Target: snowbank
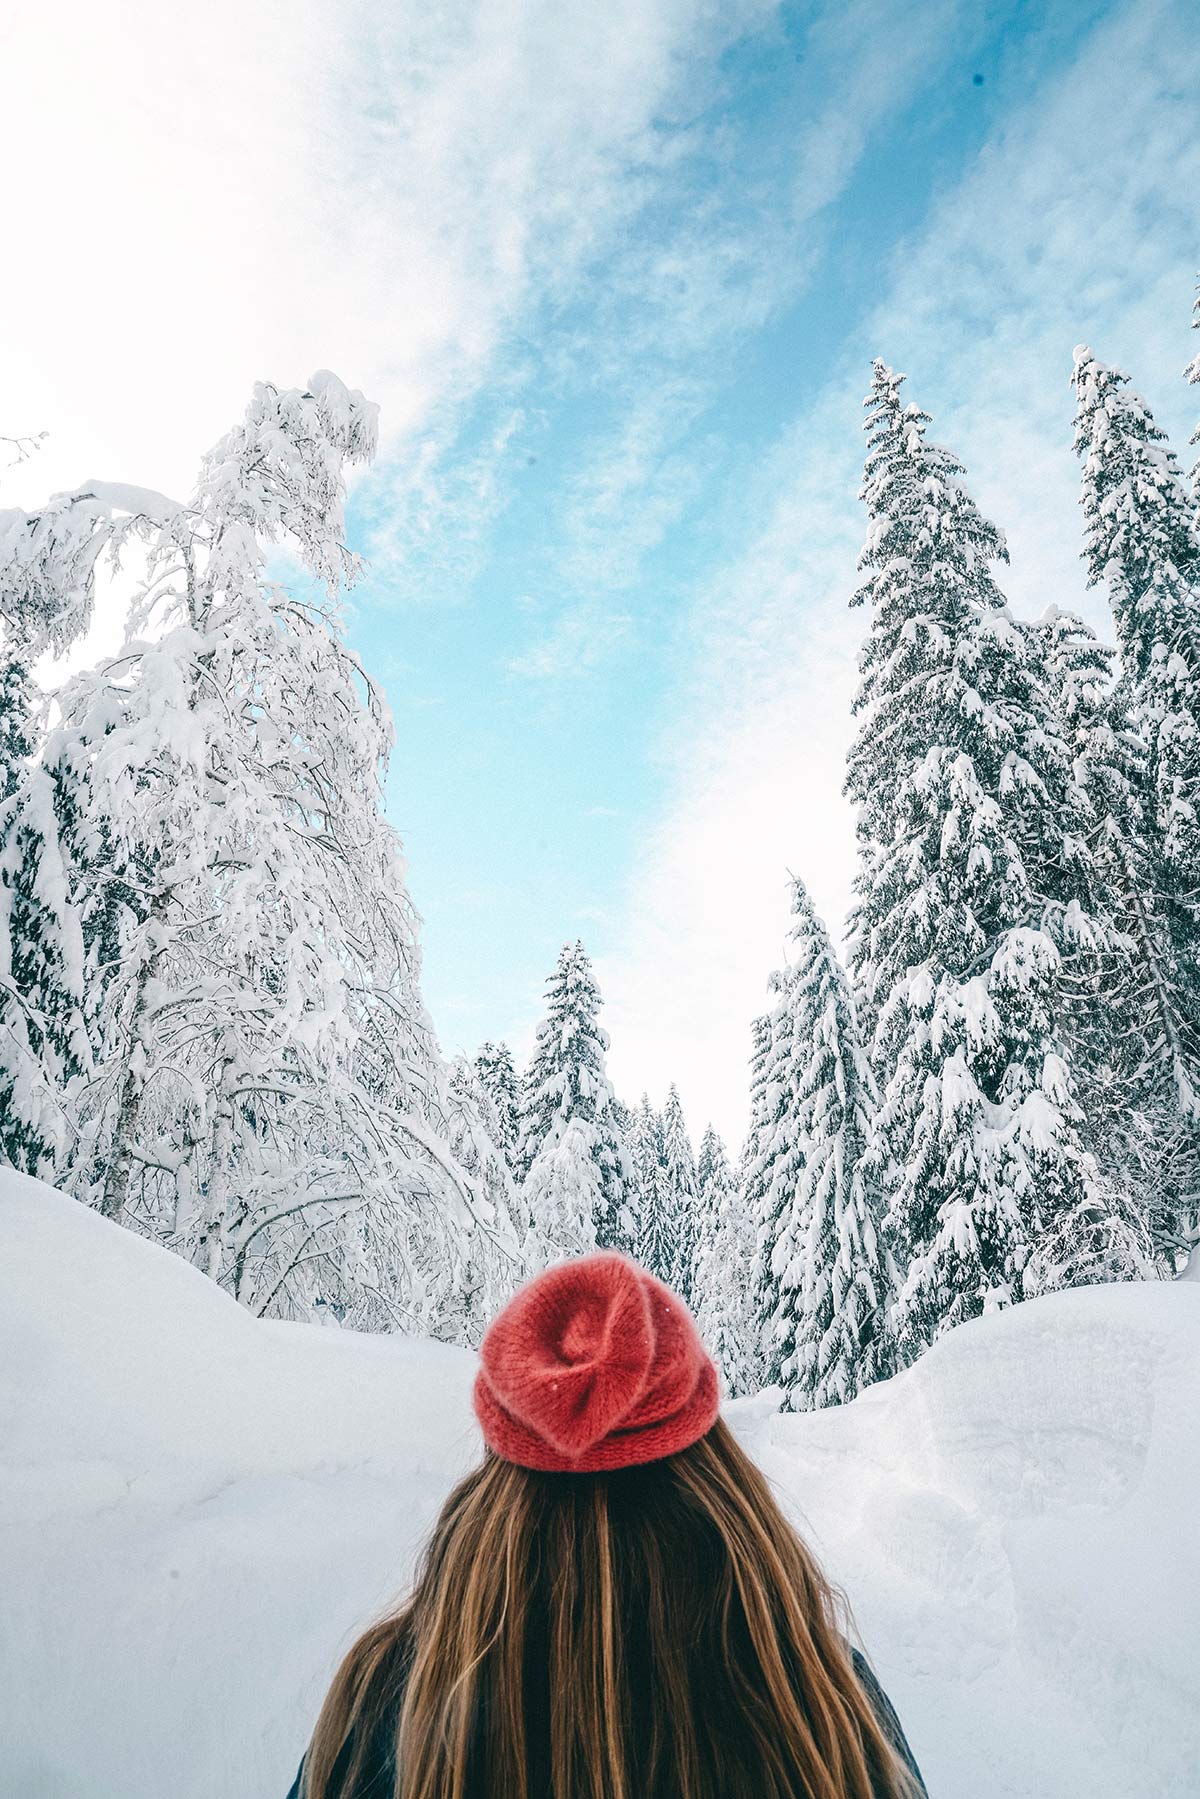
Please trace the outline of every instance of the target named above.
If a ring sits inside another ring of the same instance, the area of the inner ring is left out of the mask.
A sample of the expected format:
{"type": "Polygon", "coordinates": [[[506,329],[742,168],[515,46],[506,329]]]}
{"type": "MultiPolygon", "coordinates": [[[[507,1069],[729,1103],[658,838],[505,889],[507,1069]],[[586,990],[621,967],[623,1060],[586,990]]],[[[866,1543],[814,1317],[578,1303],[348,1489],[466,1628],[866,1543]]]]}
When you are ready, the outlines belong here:
{"type": "MultiPolygon", "coordinates": [[[[340,1645],[399,1589],[447,1486],[478,1452],[468,1399],[473,1357],[441,1346],[254,1321],[183,1263],[31,1181],[1,1176],[0,1194],[0,1793],[37,1799],[282,1799],[340,1645]]],[[[1177,1799],[1200,1793],[1200,1289],[1190,1284],[1097,1289],[1045,1299],[958,1331],[912,1371],[840,1412],[780,1419],[759,1400],[732,1405],[728,1415],[780,1487],[854,1604],[857,1620],[926,1768],[933,1799],[1127,1799],[1134,1793],[1177,1799]]]]}

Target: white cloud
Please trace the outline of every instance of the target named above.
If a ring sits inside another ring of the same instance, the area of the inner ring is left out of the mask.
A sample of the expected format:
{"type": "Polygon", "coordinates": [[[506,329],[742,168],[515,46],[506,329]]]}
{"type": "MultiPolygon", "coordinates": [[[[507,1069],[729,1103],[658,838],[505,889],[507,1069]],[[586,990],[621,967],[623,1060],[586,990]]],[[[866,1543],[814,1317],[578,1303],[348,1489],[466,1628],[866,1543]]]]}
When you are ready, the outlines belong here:
{"type": "Polygon", "coordinates": [[[695,609],[691,663],[680,675],[685,700],[666,730],[675,769],[671,802],[633,869],[623,941],[602,967],[617,1084],[631,1094],[677,1080],[695,1130],[710,1117],[736,1140],[744,1124],[749,1022],[764,1000],[766,972],[781,959],[788,865],[803,876],[835,931],[843,918],[853,867],[853,823],[840,791],[861,620],[846,611],[863,524],[855,497],[862,453],[856,425],[872,352],[911,372],[911,394],[935,414],[933,433],[963,454],[979,502],[1007,529],[1014,562],[1004,582],[1018,607],[1082,603],[1102,622],[1102,602],[1085,597],[1079,567],[1069,374],[1071,345],[1085,335],[1107,359],[1135,364],[1136,377],[1180,442],[1191,395],[1176,376],[1186,354],[1200,175],[1193,97],[1200,89],[1200,44],[1179,7],[1136,4],[1094,31],[1075,64],[1033,92],[881,277],[881,299],[846,360],[781,445],[759,484],[760,524],[740,561],[720,575],[695,609]]]}
{"type": "Polygon", "coordinates": [[[5,432],[51,431],[36,472],[6,487],[20,498],[98,471],[177,491],[189,487],[199,453],[237,414],[253,378],[293,381],[326,364],[380,399],[390,440],[406,440],[480,383],[529,297],[568,291],[577,270],[627,213],[632,175],[653,179],[656,111],[763,8],[753,0],[712,11],[703,0],[629,1],[565,9],[550,0],[490,0],[429,8],[416,0],[210,0],[202,15],[151,0],[117,0],[103,8],[71,0],[52,14],[35,8],[5,20],[0,86],[3,163],[22,190],[11,198],[0,351],[5,432]]]}

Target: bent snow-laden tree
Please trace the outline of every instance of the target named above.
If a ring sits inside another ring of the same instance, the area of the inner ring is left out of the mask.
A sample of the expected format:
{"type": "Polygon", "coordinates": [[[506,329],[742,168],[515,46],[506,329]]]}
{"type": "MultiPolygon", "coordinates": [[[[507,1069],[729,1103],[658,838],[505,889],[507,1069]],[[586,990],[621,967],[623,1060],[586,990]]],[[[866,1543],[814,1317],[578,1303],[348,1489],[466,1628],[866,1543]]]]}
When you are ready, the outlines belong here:
{"type": "Polygon", "coordinates": [[[863,720],[849,757],[847,791],[857,804],[860,853],[850,947],[857,997],[882,1095],[878,1118],[881,1153],[892,1177],[887,1229],[902,1271],[896,1326],[903,1361],[959,1320],[1020,1297],[1030,1240],[1094,1191],[1095,1169],[1081,1142],[1064,993],[1064,965],[1078,949],[1091,955],[1104,926],[1090,911],[1091,852],[1072,835],[1065,796],[1070,761],[1026,635],[1009,617],[989,567],[1006,556],[1002,537],[974,506],[955,458],[925,438],[928,415],[901,400],[901,378],[878,362],[867,403],[869,443],[863,494],[871,521],[861,563],[866,579],[854,599],[871,612],[856,708],[863,720]]]}
{"type": "Polygon", "coordinates": [[[343,534],[344,467],[374,453],[377,409],[325,372],[302,390],[257,386],[244,420],[207,455],[193,499],[161,519],[150,538],[148,575],[120,654],[67,685],[43,752],[45,770],[71,802],[59,828],[68,886],[83,940],[90,1065],[68,1090],[74,1134],[63,1179],[106,1213],[172,1246],[258,1311],[295,1315],[318,1303],[361,1325],[414,1325],[433,1318],[457,1283],[467,1245],[491,1223],[446,1141],[445,1075],[420,997],[417,939],[398,843],[380,815],[380,782],[391,739],[386,707],[341,638],[334,609],[338,588],[357,572],[343,534]],[[267,568],[272,552],[298,557],[309,579],[302,591],[281,584],[267,568]]]}

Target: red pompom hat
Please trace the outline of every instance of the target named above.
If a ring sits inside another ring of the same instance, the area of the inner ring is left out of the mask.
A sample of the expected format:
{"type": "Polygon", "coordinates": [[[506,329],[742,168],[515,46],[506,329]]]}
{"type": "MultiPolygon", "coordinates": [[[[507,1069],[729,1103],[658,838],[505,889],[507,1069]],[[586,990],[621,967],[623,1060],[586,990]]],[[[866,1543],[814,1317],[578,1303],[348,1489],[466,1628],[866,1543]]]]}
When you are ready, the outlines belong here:
{"type": "Polygon", "coordinates": [[[483,1338],[473,1403],[487,1443],[500,1458],[537,1471],[581,1472],[614,1469],[664,1458],[699,1440],[715,1422],[719,1405],[717,1372],[682,1301],[670,1289],[622,1255],[606,1252],[552,1266],[521,1289],[495,1319],[483,1338]]]}

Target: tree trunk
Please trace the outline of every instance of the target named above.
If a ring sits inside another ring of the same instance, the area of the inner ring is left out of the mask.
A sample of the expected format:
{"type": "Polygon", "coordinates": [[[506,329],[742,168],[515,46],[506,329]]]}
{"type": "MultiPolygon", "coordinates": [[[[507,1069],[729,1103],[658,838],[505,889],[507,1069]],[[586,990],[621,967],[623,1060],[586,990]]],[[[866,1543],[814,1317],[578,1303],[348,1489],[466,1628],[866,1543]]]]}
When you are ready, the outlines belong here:
{"type": "Polygon", "coordinates": [[[121,1084],[119,1101],[100,1209],[103,1215],[118,1223],[122,1222],[132,1170],[134,1145],[138,1130],[146,1082],[143,1040],[147,1010],[147,991],[157,976],[164,952],[162,929],[167,908],[167,896],[159,893],[151,905],[151,924],[158,927],[156,944],[145,961],[140,976],[130,1024],[130,1042],[121,1084]]]}
{"type": "Polygon", "coordinates": [[[227,1054],[222,1061],[218,1087],[217,1108],[212,1131],[212,1151],[203,1223],[193,1259],[195,1265],[215,1281],[220,1275],[233,1197],[231,1177],[234,1139],[233,1059],[227,1054]]]}

